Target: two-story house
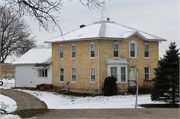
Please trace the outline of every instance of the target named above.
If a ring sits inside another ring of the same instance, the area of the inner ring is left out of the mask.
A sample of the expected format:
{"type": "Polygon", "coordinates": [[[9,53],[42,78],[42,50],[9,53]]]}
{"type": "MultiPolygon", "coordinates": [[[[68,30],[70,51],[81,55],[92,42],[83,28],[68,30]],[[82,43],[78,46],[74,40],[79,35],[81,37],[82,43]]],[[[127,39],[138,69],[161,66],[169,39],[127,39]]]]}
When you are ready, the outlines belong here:
{"type": "Polygon", "coordinates": [[[159,42],[167,40],[142,31],[131,28],[114,22],[108,21],[100,21],[86,26],[81,24],[81,28],[78,29],[47,41],[45,43],[52,43],[52,85],[59,87],[65,87],[65,84],[68,80],[70,91],[75,92],[80,92],[101,93],[103,88],[105,78],[111,75],[115,77],[118,89],[118,92],[127,92],[129,86],[134,86],[134,80],[138,79],[140,86],[144,85],[143,84],[144,80],[150,80],[155,77],[154,73],[153,68],[157,67],[159,56],[159,42]]]}

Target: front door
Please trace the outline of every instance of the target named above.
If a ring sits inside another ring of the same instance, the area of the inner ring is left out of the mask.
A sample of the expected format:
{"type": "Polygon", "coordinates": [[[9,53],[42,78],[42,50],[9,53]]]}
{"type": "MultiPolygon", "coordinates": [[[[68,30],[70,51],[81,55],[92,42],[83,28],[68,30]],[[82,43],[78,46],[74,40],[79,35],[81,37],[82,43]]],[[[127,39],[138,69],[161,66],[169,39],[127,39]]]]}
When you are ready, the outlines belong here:
{"type": "Polygon", "coordinates": [[[134,82],[135,79],[136,81],[135,76],[136,72],[135,74],[136,70],[136,68],[130,68],[130,71],[129,76],[130,74],[129,78],[130,76],[129,82],[129,86],[135,86],[136,84],[134,82]]]}

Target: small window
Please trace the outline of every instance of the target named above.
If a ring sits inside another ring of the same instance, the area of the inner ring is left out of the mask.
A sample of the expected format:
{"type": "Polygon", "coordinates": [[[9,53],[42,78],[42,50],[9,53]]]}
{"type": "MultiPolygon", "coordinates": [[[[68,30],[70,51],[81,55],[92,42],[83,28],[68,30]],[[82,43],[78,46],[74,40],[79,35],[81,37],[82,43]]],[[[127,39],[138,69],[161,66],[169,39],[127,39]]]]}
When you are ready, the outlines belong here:
{"type": "Polygon", "coordinates": [[[76,81],[76,69],[77,68],[73,67],[71,69],[71,82],[75,83],[76,81]]]}
{"type": "Polygon", "coordinates": [[[60,45],[59,48],[59,58],[62,59],[63,59],[63,45],[60,45]]]}
{"type": "Polygon", "coordinates": [[[117,82],[117,67],[111,67],[111,76],[113,76],[117,82]]]}
{"type": "Polygon", "coordinates": [[[119,44],[118,43],[114,43],[114,57],[118,57],[119,55],[119,44]]]}
{"type": "Polygon", "coordinates": [[[90,58],[94,58],[95,56],[95,45],[96,44],[92,43],[90,45],[90,58]]]}
{"type": "Polygon", "coordinates": [[[126,67],[121,67],[121,82],[126,82],[126,70],[125,72],[126,67]]]}
{"type": "Polygon", "coordinates": [[[144,56],[145,58],[149,58],[149,46],[150,45],[146,44],[144,46],[144,56]]]}
{"type": "Polygon", "coordinates": [[[150,80],[150,68],[149,67],[145,67],[145,80],[150,80]]]}
{"type": "Polygon", "coordinates": [[[63,82],[64,80],[64,68],[60,67],[62,68],[59,68],[59,82],[63,82]]]}
{"type": "Polygon", "coordinates": [[[47,77],[47,69],[39,69],[38,72],[38,76],[41,77],[47,77]]]}
{"type": "Polygon", "coordinates": [[[94,84],[95,80],[95,67],[91,67],[90,70],[90,82],[92,83],[93,82],[94,84]]]}
{"type": "Polygon", "coordinates": [[[72,45],[71,46],[71,58],[75,59],[76,57],[76,48],[74,44],[72,45]]]}

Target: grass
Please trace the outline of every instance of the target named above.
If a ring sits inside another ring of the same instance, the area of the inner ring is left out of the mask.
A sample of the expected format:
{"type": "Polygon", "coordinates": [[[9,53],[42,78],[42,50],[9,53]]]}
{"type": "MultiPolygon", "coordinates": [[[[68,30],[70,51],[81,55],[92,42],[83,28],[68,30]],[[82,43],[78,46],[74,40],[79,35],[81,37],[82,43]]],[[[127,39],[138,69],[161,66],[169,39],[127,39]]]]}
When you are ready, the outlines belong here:
{"type": "Polygon", "coordinates": [[[179,108],[179,104],[174,105],[168,104],[143,104],[139,105],[139,106],[147,108],[179,108]]]}
{"type": "Polygon", "coordinates": [[[28,118],[39,115],[39,114],[43,114],[50,111],[48,110],[50,109],[43,108],[41,109],[32,109],[20,110],[9,113],[10,114],[18,115],[22,118],[28,118]]]}

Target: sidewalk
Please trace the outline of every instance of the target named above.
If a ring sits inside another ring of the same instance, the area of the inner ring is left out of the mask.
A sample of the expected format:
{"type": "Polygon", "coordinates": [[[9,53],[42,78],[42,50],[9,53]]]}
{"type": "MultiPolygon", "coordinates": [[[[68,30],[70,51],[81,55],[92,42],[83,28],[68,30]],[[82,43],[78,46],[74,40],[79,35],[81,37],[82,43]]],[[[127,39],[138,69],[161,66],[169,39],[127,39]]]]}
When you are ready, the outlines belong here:
{"type": "Polygon", "coordinates": [[[31,95],[20,91],[12,90],[8,90],[0,89],[0,93],[13,99],[16,101],[18,107],[17,110],[30,109],[46,108],[47,108],[46,104],[37,98],[31,95]]]}

